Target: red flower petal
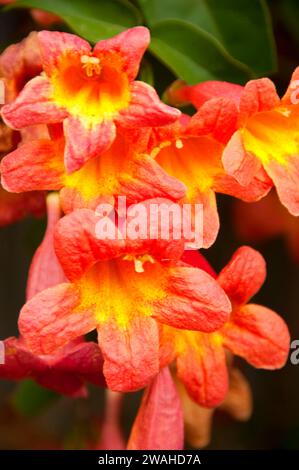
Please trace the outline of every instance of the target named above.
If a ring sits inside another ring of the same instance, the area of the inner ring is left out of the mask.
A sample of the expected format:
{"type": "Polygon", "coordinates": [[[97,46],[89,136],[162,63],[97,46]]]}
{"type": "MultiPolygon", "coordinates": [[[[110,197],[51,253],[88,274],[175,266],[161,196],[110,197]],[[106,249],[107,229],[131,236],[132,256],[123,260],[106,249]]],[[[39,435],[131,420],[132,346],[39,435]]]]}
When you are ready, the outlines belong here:
{"type": "Polygon", "coordinates": [[[203,241],[202,248],[209,248],[215,241],[217,237],[219,231],[220,225],[218,213],[216,200],[216,196],[213,190],[207,190],[206,192],[201,194],[197,194],[196,199],[196,204],[203,204],[203,241]]]}
{"type": "Polygon", "coordinates": [[[62,21],[60,17],[56,15],[46,11],[38,9],[32,9],[31,8],[30,13],[33,19],[39,24],[45,26],[43,27],[51,26],[56,23],[61,23],[62,21]]]}
{"type": "Polygon", "coordinates": [[[184,440],[183,415],[179,396],[171,377],[169,370],[165,367],[159,374],[145,392],[136,418],[130,436],[128,446],[128,450],[179,450],[183,449],[184,440]]]}
{"type": "Polygon", "coordinates": [[[229,389],[228,393],[225,398],[224,402],[221,404],[220,409],[228,413],[235,419],[241,421],[247,421],[250,417],[252,413],[253,406],[253,402],[251,389],[250,385],[248,381],[238,368],[230,369],[229,376],[229,389]]]}
{"type": "Polygon", "coordinates": [[[168,291],[168,295],[165,299],[158,301],[155,305],[154,316],[160,321],[176,328],[211,332],[221,327],[228,318],[231,308],[230,303],[224,292],[214,279],[207,273],[199,269],[188,267],[175,267],[170,270],[170,274],[168,291]]]}
{"type": "Polygon", "coordinates": [[[180,111],[164,104],[159,98],[154,88],[142,82],[136,81],[131,84],[130,90],[131,92],[131,98],[129,106],[125,109],[121,110],[116,118],[117,122],[126,127],[143,127],[160,126],[170,124],[177,120],[180,116],[180,111]]]}
{"type": "Polygon", "coordinates": [[[122,408],[123,394],[118,392],[114,392],[107,388],[105,391],[105,403],[106,403],[103,421],[101,424],[100,437],[99,441],[91,449],[98,450],[125,450],[126,446],[123,434],[121,428],[120,424],[120,420],[122,408]]]}
{"type": "Polygon", "coordinates": [[[175,239],[175,225],[159,218],[156,238],[151,238],[149,230],[151,220],[149,214],[151,205],[156,204],[159,208],[159,204],[172,205],[172,201],[160,197],[142,202],[140,209],[142,209],[137,225],[144,221],[145,238],[141,237],[129,237],[129,229],[133,224],[138,209],[137,204],[130,206],[127,216],[126,225],[127,238],[123,240],[118,227],[111,221],[111,238],[101,237],[97,238],[97,225],[101,220],[93,211],[86,209],[78,210],[66,216],[57,224],[55,238],[55,251],[67,277],[71,280],[79,279],[84,273],[89,268],[97,261],[115,258],[128,254],[137,255],[149,254],[158,260],[178,260],[184,251],[184,237],[175,239]],[[169,227],[169,239],[165,239],[165,233],[169,227]]]}
{"type": "Polygon", "coordinates": [[[228,175],[233,176],[241,185],[246,186],[250,184],[255,176],[257,175],[261,168],[261,163],[256,156],[245,150],[241,133],[238,131],[233,134],[233,135],[228,143],[225,148],[222,156],[222,160],[224,168],[228,175]]]}
{"type": "MultiPolygon", "coordinates": [[[[238,107],[243,87],[239,85],[223,81],[207,81],[191,86],[183,86],[175,90],[175,94],[174,96],[179,98],[185,102],[190,102],[198,109],[206,102],[210,100],[215,98],[219,98],[223,97],[234,102],[238,107]]],[[[173,94],[172,92],[171,98],[173,94]]]]}
{"type": "Polygon", "coordinates": [[[299,67],[296,67],[296,68],[293,73],[288,87],[286,92],[281,101],[283,105],[296,104],[297,104],[298,96],[298,89],[299,71],[299,67]],[[295,98],[296,102],[294,104],[294,100],[295,98]]]}
{"type": "Polygon", "coordinates": [[[31,298],[36,294],[47,288],[61,283],[65,281],[65,276],[54,251],[54,242],[53,238],[55,226],[61,216],[59,198],[58,194],[50,194],[47,198],[48,217],[47,224],[47,228],[42,242],[35,253],[31,263],[27,282],[26,297],[28,301],[31,298]]]}
{"type": "Polygon", "coordinates": [[[119,194],[125,194],[128,202],[137,202],[141,194],[143,199],[153,198],[157,197],[168,198],[174,200],[178,200],[184,197],[186,190],[185,185],[177,179],[169,175],[156,163],[154,159],[146,155],[140,155],[134,162],[132,170],[132,177],[121,176],[119,194]]]}
{"type": "Polygon", "coordinates": [[[256,294],[264,282],[266,275],[266,265],[263,257],[259,252],[247,246],[243,246],[236,251],[230,261],[225,268],[223,268],[218,277],[218,282],[234,304],[239,305],[246,303],[252,296],[256,294]]]}
{"type": "Polygon", "coordinates": [[[248,304],[233,313],[232,321],[223,327],[222,333],[224,345],[235,354],[242,357],[255,367],[270,369],[280,368],[284,365],[288,357],[289,349],[290,337],[287,326],[281,317],[271,310],[263,306],[252,304],[248,304]]]}
{"type": "Polygon", "coordinates": [[[66,348],[61,356],[57,356],[57,360],[53,364],[53,369],[65,373],[76,375],[82,381],[91,383],[100,386],[105,386],[105,379],[103,375],[103,359],[98,344],[91,342],[81,342],[66,348]]]}
{"type": "Polygon", "coordinates": [[[202,134],[206,135],[211,133],[214,138],[219,141],[225,143],[231,136],[236,129],[238,113],[237,108],[233,101],[226,98],[214,98],[203,104],[195,115],[191,118],[185,132],[195,135],[202,134]]]}
{"type": "Polygon", "coordinates": [[[37,372],[41,373],[47,371],[48,367],[43,360],[31,352],[18,338],[11,337],[4,340],[5,350],[5,364],[0,364],[0,375],[1,379],[18,380],[31,377],[37,372]]]}
{"type": "Polygon", "coordinates": [[[144,53],[150,42],[150,34],[147,28],[139,26],[127,30],[109,39],[100,41],[95,45],[94,50],[95,53],[106,54],[116,53],[121,55],[124,69],[130,80],[134,80],[138,73],[140,62],[144,53]]]}
{"type": "Polygon", "coordinates": [[[39,354],[51,354],[70,341],[93,330],[96,326],[93,312],[87,311],[76,312],[74,309],[79,305],[80,299],[80,293],[73,285],[65,283],[45,290],[38,294],[26,303],[20,312],[19,321],[19,328],[20,332],[32,350],[39,354]]]}
{"type": "Polygon", "coordinates": [[[88,394],[87,388],[86,387],[80,378],[74,375],[59,371],[54,368],[53,369],[36,376],[35,378],[36,382],[42,386],[61,394],[75,398],[86,398],[88,394]]]}
{"type": "Polygon", "coordinates": [[[98,326],[99,343],[104,359],[104,374],[109,388],[115,391],[132,391],[146,386],[153,377],[158,373],[159,367],[159,359],[158,350],[159,346],[158,337],[158,327],[155,321],[152,319],[133,314],[132,318],[124,325],[118,325],[115,320],[107,321],[98,326]]]}
{"type": "Polygon", "coordinates": [[[0,166],[1,172],[1,182],[4,188],[15,193],[36,190],[57,190],[62,187],[63,181],[64,168],[60,153],[55,143],[49,140],[39,140],[26,143],[15,150],[2,159],[0,166]]]}
{"type": "Polygon", "coordinates": [[[15,100],[15,101],[2,107],[2,117],[5,123],[9,126],[16,129],[37,124],[48,124],[62,121],[67,116],[67,112],[62,108],[59,107],[51,100],[52,86],[48,78],[40,76],[38,76],[28,82],[15,100]]]}
{"type": "Polygon", "coordinates": [[[183,255],[181,259],[184,262],[190,265],[191,266],[198,268],[206,272],[212,276],[214,278],[218,277],[216,273],[210,264],[206,259],[199,251],[195,250],[186,250],[183,255]]]}
{"type": "Polygon", "coordinates": [[[96,225],[99,219],[92,210],[85,209],[81,209],[70,214],[61,219],[56,226],[56,232],[54,237],[55,249],[58,258],[68,279],[72,280],[79,279],[84,273],[89,268],[97,261],[106,259],[115,258],[124,252],[124,240],[116,240],[106,239],[100,240],[96,238],[96,225]]]}
{"type": "Polygon", "coordinates": [[[79,169],[90,159],[98,156],[109,148],[115,138],[116,133],[115,126],[112,121],[105,121],[95,124],[91,121],[80,119],[76,117],[70,117],[64,121],[64,132],[66,140],[65,155],[65,166],[68,173],[71,173],[79,169]]]}
{"type": "Polygon", "coordinates": [[[189,445],[193,448],[198,449],[207,446],[210,442],[212,431],[212,422],[214,411],[214,409],[199,406],[199,405],[190,398],[183,384],[179,381],[177,381],[177,385],[180,396],[182,402],[184,417],[185,439],[188,445],[189,445]]]}
{"type": "Polygon", "coordinates": [[[12,380],[20,380],[26,378],[31,378],[41,385],[57,392],[73,397],[80,397],[88,395],[84,383],[87,381],[99,386],[105,386],[105,381],[102,372],[102,366],[103,362],[98,345],[94,343],[87,343],[81,342],[75,344],[71,343],[59,354],[55,356],[45,356],[39,357],[30,350],[22,338],[8,338],[5,342],[5,357],[6,361],[4,365],[0,365],[0,377],[12,380]]]}
{"type": "Polygon", "coordinates": [[[299,159],[298,155],[287,155],[285,164],[282,164],[274,159],[264,164],[264,166],[268,174],[272,179],[277,191],[277,193],[281,202],[289,211],[292,215],[297,216],[299,215],[299,159]]]}
{"type": "Polygon", "coordinates": [[[240,125],[244,125],[249,117],[258,112],[267,111],[272,109],[279,105],[280,99],[276,91],[275,86],[272,81],[267,78],[260,78],[262,79],[253,80],[249,81],[245,86],[243,92],[241,96],[240,105],[240,110],[239,121],[240,125]]]}
{"type": "Polygon", "coordinates": [[[263,168],[260,168],[257,174],[253,178],[249,184],[245,186],[241,184],[234,178],[226,174],[221,174],[216,177],[214,183],[214,190],[217,192],[230,195],[236,198],[242,199],[243,201],[250,202],[254,202],[266,196],[269,192],[273,186],[273,183],[263,168]]]}
{"type": "Polygon", "coordinates": [[[54,31],[40,31],[38,34],[38,38],[40,45],[44,70],[49,76],[53,73],[61,56],[72,53],[83,55],[84,54],[88,55],[91,49],[91,48],[88,42],[73,34],[54,31]]]}
{"type": "Polygon", "coordinates": [[[177,375],[184,384],[191,397],[200,405],[208,407],[214,407],[218,405],[223,401],[228,390],[228,375],[224,350],[218,336],[214,335],[205,335],[192,332],[188,332],[186,338],[184,350],[177,358],[177,375]]]}
{"type": "Polygon", "coordinates": [[[5,84],[5,94],[6,102],[8,103],[14,100],[25,84],[29,80],[42,72],[41,55],[37,35],[37,33],[33,31],[28,36],[18,43],[10,45],[4,50],[0,56],[0,75],[4,78],[5,84]]]}

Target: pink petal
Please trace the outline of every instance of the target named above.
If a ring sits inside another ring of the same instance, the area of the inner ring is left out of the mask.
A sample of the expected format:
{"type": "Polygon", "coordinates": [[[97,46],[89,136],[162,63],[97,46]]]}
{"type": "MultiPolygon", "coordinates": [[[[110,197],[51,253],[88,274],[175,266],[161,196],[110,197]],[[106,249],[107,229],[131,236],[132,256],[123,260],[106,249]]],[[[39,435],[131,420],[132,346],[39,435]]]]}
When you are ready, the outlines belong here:
{"type": "Polygon", "coordinates": [[[94,53],[107,54],[107,56],[112,53],[120,54],[123,60],[123,67],[129,78],[129,80],[134,80],[138,72],[141,60],[144,53],[150,42],[150,34],[148,29],[142,26],[138,26],[127,30],[109,39],[98,42],[94,48],[94,53]]]}
{"type": "Polygon", "coordinates": [[[98,156],[108,149],[115,138],[116,132],[115,126],[112,121],[102,121],[104,122],[94,124],[93,122],[74,117],[70,117],[64,121],[64,133],[66,141],[64,160],[65,160],[65,166],[68,173],[72,173],[80,168],[89,160],[98,156]]]}
{"type": "Polygon", "coordinates": [[[61,122],[67,116],[67,112],[62,108],[56,105],[54,101],[51,101],[52,90],[52,86],[47,77],[38,76],[28,82],[15,100],[10,104],[3,106],[2,111],[2,118],[7,125],[15,129],[20,129],[27,126],[31,126],[37,124],[47,124],[61,122]]]}
{"type": "Polygon", "coordinates": [[[164,104],[159,98],[155,90],[150,86],[142,82],[135,81],[131,85],[131,100],[129,106],[125,109],[120,111],[118,117],[115,119],[122,125],[128,127],[143,127],[160,126],[170,124],[177,120],[180,116],[180,111],[164,104]]]}
{"type": "Polygon", "coordinates": [[[170,374],[168,368],[164,368],[159,374],[145,392],[136,418],[130,436],[128,446],[128,450],[179,450],[183,449],[184,441],[184,429],[183,414],[180,399],[170,374]]]}

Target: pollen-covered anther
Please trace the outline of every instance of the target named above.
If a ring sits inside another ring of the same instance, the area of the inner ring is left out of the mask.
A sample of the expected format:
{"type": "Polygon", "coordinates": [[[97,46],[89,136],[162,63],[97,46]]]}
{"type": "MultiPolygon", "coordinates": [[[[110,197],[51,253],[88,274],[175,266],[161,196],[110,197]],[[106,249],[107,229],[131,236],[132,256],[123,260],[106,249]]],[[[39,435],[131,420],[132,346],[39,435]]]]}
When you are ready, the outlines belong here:
{"type": "Polygon", "coordinates": [[[178,149],[182,149],[184,146],[183,141],[181,139],[177,139],[175,143],[176,148],[178,149]]]}
{"type": "Polygon", "coordinates": [[[152,150],[150,155],[151,155],[152,158],[156,158],[157,156],[163,148],[169,147],[171,145],[171,141],[166,141],[162,142],[152,150]]]}
{"type": "Polygon", "coordinates": [[[85,71],[87,76],[91,77],[95,75],[99,75],[101,72],[101,68],[100,59],[93,56],[83,55],[82,54],[81,59],[82,66],[85,71]]]}
{"type": "Polygon", "coordinates": [[[126,255],[123,259],[127,261],[133,261],[134,263],[135,272],[138,273],[142,273],[144,272],[144,268],[143,266],[145,262],[149,262],[152,264],[155,262],[152,256],[147,254],[139,256],[131,255],[126,255]]]}

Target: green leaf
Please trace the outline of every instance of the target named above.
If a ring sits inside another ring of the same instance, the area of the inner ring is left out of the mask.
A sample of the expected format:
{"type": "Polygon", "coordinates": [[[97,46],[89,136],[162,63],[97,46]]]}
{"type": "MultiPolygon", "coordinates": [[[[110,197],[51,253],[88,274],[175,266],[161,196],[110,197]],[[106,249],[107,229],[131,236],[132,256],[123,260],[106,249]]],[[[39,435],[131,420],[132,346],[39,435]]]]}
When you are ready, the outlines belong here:
{"type": "Polygon", "coordinates": [[[149,25],[153,27],[166,20],[173,19],[179,19],[187,22],[209,33],[221,43],[233,57],[249,66],[258,75],[270,72],[276,69],[276,52],[270,17],[265,0],[147,0],[138,0],[149,25]]]}
{"type": "Polygon", "coordinates": [[[250,71],[245,65],[232,58],[216,39],[208,33],[186,22],[179,20],[166,20],[158,23],[152,29],[152,39],[150,47],[150,51],[166,65],[180,78],[191,84],[195,84],[201,81],[214,79],[231,81],[241,83],[246,82],[251,76],[250,71]]]}
{"type": "Polygon", "coordinates": [[[154,74],[152,64],[147,59],[143,59],[140,69],[138,77],[138,80],[140,80],[147,83],[152,86],[154,86],[154,74]]]}
{"type": "Polygon", "coordinates": [[[19,383],[12,397],[12,403],[15,409],[21,414],[27,416],[35,416],[37,415],[59,398],[58,394],[50,390],[43,388],[30,379],[23,381],[19,383]]]}
{"type": "Polygon", "coordinates": [[[38,8],[56,14],[62,18],[72,30],[89,41],[94,42],[110,37],[126,29],[140,24],[141,20],[139,12],[131,3],[125,0],[31,0],[19,0],[10,7],[15,7],[38,8]]]}

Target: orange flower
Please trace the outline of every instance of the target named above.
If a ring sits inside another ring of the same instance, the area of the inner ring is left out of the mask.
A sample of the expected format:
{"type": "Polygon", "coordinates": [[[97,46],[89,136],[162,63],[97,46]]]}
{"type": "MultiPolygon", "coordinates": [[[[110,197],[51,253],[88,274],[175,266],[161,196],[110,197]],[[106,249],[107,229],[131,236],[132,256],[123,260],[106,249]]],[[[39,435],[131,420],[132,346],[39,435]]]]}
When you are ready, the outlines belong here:
{"type": "Polygon", "coordinates": [[[240,184],[247,186],[251,184],[258,173],[263,168],[274,184],[281,202],[289,211],[292,215],[299,216],[299,133],[298,124],[299,120],[298,91],[299,67],[293,73],[288,89],[281,100],[278,96],[273,82],[265,78],[250,81],[243,87],[225,82],[207,82],[191,87],[185,87],[178,83],[167,93],[171,100],[176,102],[191,101],[196,107],[200,107],[203,103],[209,104],[215,96],[224,97],[236,106],[236,128],[223,153],[222,161],[226,172],[235,178],[240,184]]]}
{"type": "Polygon", "coordinates": [[[26,343],[23,338],[17,338],[11,337],[4,340],[5,354],[5,364],[0,364],[0,379],[17,380],[17,381],[30,378],[34,380],[42,386],[71,397],[85,397],[89,394],[85,383],[91,383],[98,386],[105,386],[105,380],[102,373],[103,361],[98,345],[92,342],[86,342],[79,340],[71,342],[57,354],[53,355],[37,355],[33,353],[26,343]]]}
{"type": "Polygon", "coordinates": [[[66,173],[63,162],[63,156],[65,144],[59,128],[55,128],[55,134],[52,140],[35,140],[28,142],[6,156],[1,163],[2,185],[9,191],[16,193],[35,190],[60,190],[62,207],[65,212],[69,212],[77,208],[88,208],[95,209],[100,202],[107,201],[113,204],[114,196],[125,195],[128,203],[137,202],[153,197],[165,197],[175,200],[182,198],[185,193],[185,187],[181,182],[170,176],[151,158],[146,154],[149,130],[119,130],[116,138],[111,147],[100,156],[89,161],[79,170],[71,174],[66,173]]]}
{"type": "MultiPolygon", "coordinates": [[[[255,367],[269,369],[281,368],[285,363],[288,356],[290,339],[287,327],[281,317],[271,310],[262,306],[247,302],[260,288],[264,281],[266,273],[265,261],[257,251],[245,246],[238,249],[228,264],[217,277],[217,281],[224,290],[231,301],[233,309],[229,319],[217,332],[208,334],[191,331],[180,331],[164,326],[161,330],[161,365],[176,359],[176,369],[178,378],[184,383],[189,394],[198,404],[208,407],[214,407],[223,401],[228,390],[228,375],[226,361],[226,351],[242,357],[255,367]]],[[[202,267],[202,256],[194,254],[189,260],[194,265],[202,267]]]]}
{"type": "MultiPolygon", "coordinates": [[[[37,37],[37,33],[31,32],[26,38],[19,43],[11,45],[4,50],[0,56],[0,76],[5,88],[5,99],[6,103],[13,101],[24,86],[28,80],[40,73],[42,70],[41,58],[38,45],[37,37]]],[[[31,192],[26,194],[16,195],[9,194],[0,186],[0,227],[15,222],[24,217],[30,214],[39,216],[43,214],[45,210],[45,206],[44,193],[31,192]]],[[[47,136],[47,131],[46,126],[33,126],[28,128],[20,133],[14,131],[8,127],[1,120],[0,127],[0,151],[1,157],[15,148],[21,140],[25,141],[34,135],[35,138],[47,136]]]]}
{"type": "Polygon", "coordinates": [[[252,396],[250,386],[247,380],[242,373],[238,369],[229,367],[229,390],[223,402],[216,408],[207,408],[199,405],[191,399],[182,383],[176,379],[176,383],[182,403],[184,415],[185,431],[185,439],[189,445],[195,448],[201,448],[207,446],[210,441],[212,430],[212,421],[215,411],[219,410],[227,412],[233,418],[239,421],[246,421],[250,418],[252,411],[252,396]]]}
{"type": "Polygon", "coordinates": [[[134,81],[138,71],[140,61],[150,39],[148,30],[143,27],[136,27],[123,32],[111,39],[100,41],[91,52],[90,44],[73,34],[44,31],[38,33],[42,54],[43,69],[45,74],[30,81],[14,102],[3,107],[2,115],[7,124],[18,129],[34,124],[47,124],[63,122],[66,143],[65,152],[65,165],[68,173],[78,170],[85,162],[107,150],[115,139],[116,124],[132,127],[143,127],[169,124],[178,118],[180,112],[163,104],[159,99],[154,89],[142,82],[134,81]]]}
{"type": "Polygon", "coordinates": [[[129,450],[179,450],[183,449],[184,439],[184,431],[183,414],[180,399],[168,368],[163,368],[157,376],[144,392],[143,398],[129,438],[128,447],[129,450]]]}
{"type": "MultiPolygon", "coordinates": [[[[200,269],[181,265],[177,261],[184,249],[183,240],[143,239],[98,239],[95,234],[95,228],[98,220],[93,211],[81,209],[66,216],[58,222],[55,236],[56,244],[56,254],[69,281],[43,291],[27,302],[20,313],[19,322],[20,331],[30,347],[37,353],[52,354],[70,341],[97,328],[99,337],[99,343],[104,359],[104,374],[110,388],[121,391],[137,389],[147,384],[159,371],[159,360],[158,321],[179,328],[211,332],[223,325],[230,311],[230,304],[222,289],[211,276],[200,269]]],[[[152,202],[159,202],[159,199],[147,200],[148,208],[152,202]]]]}
{"type": "Polygon", "coordinates": [[[65,276],[55,254],[54,247],[54,234],[55,226],[61,216],[61,211],[58,194],[54,193],[50,193],[46,198],[47,208],[47,228],[43,239],[36,251],[32,259],[27,280],[26,297],[28,300],[40,291],[65,281],[65,276]]]}
{"type": "Polygon", "coordinates": [[[219,220],[216,202],[216,193],[223,193],[249,201],[255,201],[267,194],[273,184],[262,169],[257,174],[249,186],[243,186],[237,182],[235,178],[226,174],[221,160],[225,145],[231,135],[236,124],[236,106],[227,99],[219,98],[210,101],[201,107],[197,113],[190,118],[183,116],[181,120],[173,125],[154,130],[152,137],[152,149],[151,154],[159,165],[170,175],[183,182],[187,189],[186,196],[182,201],[184,203],[203,204],[203,247],[208,248],[214,242],[219,230],[219,220]]]}

